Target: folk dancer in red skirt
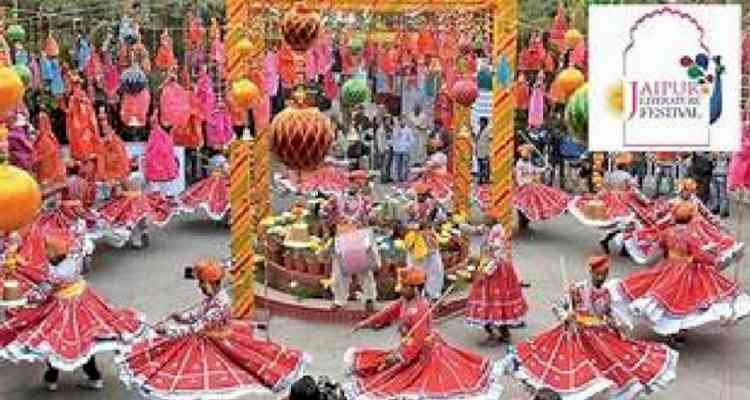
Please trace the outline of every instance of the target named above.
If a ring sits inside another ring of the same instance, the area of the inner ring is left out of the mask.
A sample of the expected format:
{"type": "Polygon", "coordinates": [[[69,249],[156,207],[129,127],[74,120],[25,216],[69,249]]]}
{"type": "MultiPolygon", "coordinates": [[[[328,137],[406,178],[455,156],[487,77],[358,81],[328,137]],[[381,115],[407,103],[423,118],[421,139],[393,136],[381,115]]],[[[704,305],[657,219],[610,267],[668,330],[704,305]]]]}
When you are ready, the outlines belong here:
{"type": "Polygon", "coordinates": [[[616,170],[606,174],[603,189],[595,194],[584,194],[576,197],[571,201],[569,209],[572,215],[585,225],[606,230],[605,235],[599,243],[606,254],[610,253],[609,243],[617,237],[634,221],[651,221],[649,210],[653,204],[639,192],[636,179],[627,170],[632,161],[632,154],[624,153],[617,156],[615,161],[616,170]],[[602,211],[601,215],[592,215],[587,210],[602,211]]]}
{"type": "Polygon", "coordinates": [[[415,201],[408,205],[407,210],[408,219],[407,224],[407,232],[404,238],[404,245],[407,255],[407,267],[420,269],[426,272],[427,278],[425,289],[425,293],[430,300],[434,301],[442,295],[445,277],[444,267],[440,251],[436,230],[447,218],[447,214],[444,208],[432,197],[430,187],[424,184],[420,184],[413,187],[417,197],[415,201]]]}
{"type": "Polygon", "coordinates": [[[107,225],[113,236],[118,234],[117,231],[125,231],[129,235],[127,239],[133,248],[139,249],[148,246],[149,242],[148,230],[151,225],[162,227],[168,223],[177,210],[176,204],[158,191],[145,193],[146,182],[141,173],[137,171],[137,165],[133,165],[134,170],[128,181],[121,186],[114,189],[112,199],[99,209],[100,216],[107,225]]]}
{"type": "Polygon", "coordinates": [[[492,227],[482,246],[483,250],[468,301],[466,321],[469,325],[483,328],[490,336],[490,341],[497,337],[502,342],[510,342],[510,328],[524,326],[522,318],[528,312],[528,306],[522,292],[522,287],[515,270],[512,260],[509,241],[501,224],[497,224],[492,227]],[[498,331],[496,337],[494,330],[498,331]]]}
{"type": "Polygon", "coordinates": [[[0,282],[11,280],[18,281],[22,294],[27,293],[31,288],[44,281],[47,275],[47,262],[44,247],[44,237],[36,226],[31,225],[18,232],[11,233],[6,239],[0,241],[0,282]]]}
{"type": "Polygon", "coordinates": [[[624,316],[645,321],[659,335],[669,335],[675,345],[684,342],[684,331],[710,323],[735,321],[750,314],[750,298],[738,284],[723,276],[716,267],[720,254],[716,244],[706,244],[701,234],[694,229],[691,223],[697,212],[695,203],[684,201],[677,204],[672,212],[675,225],[656,233],[666,258],[654,267],[634,273],[622,280],[610,282],[615,308],[624,316]]]}
{"type": "Polygon", "coordinates": [[[547,388],[559,393],[564,400],[586,400],[608,391],[608,399],[630,400],[663,388],[676,377],[677,352],[662,344],[632,340],[618,332],[611,308],[610,292],[603,286],[609,271],[609,258],[605,256],[593,256],[588,260],[591,271],[591,281],[573,285],[570,289],[570,298],[556,311],[562,322],[531,339],[520,343],[510,350],[504,361],[504,368],[515,377],[536,390],[547,388]]]}
{"type": "Polygon", "coordinates": [[[385,400],[408,399],[420,400],[443,399],[499,399],[502,391],[499,381],[499,371],[491,361],[447,343],[433,327],[430,303],[420,295],[426,280],[426,273],[414,268],[401,271],[402,298],[356,326],[356,330],[366,328],[379,329],[397,323],[402,338],[400,346],[393,350],[365,349],[349,349],[345,357],[352,380],[345,387],[348,400],[385,400]]]}
{"type": "Polygon", "coordinates": [[[675,225],[674,219],[671,211],[676,204],[687,201],[695,205],[695,213],[688,224],[689,230],[697,235],[701,241],[701,246],[712,246],[717,254],[717,262],[719,266],[726,266],[736,257],[741,255],[744,245],[724,230],[720,220],[703,204],[696,194],[697,184],[693,179],[682,179],[678,184],[679,196],[668,202],[664,202],[657,212],[658,218],[658,226],[649,226],[634,232],[625,239],[624,243],[632,258],[637,262],[643,264],[655,261],[661,254],[661,247],[659,242],[658,233],[667,227],[675,225]]]}
{"type": "Polygon", "coordinates": [[[116,361],[120,369],[120,377],[127,386],[134,387],[146,398],[160,399],[189,400],[233,399],[250,394],[269,394],[285,391],[301,376],[308,356],[300,351],[288,348],[265,339],[256,339],[253,324],[250,320],[236,320],[232,318],[231,300],[221,284],[225,273],[221,265],[215,260],[202,260],[197,262],[193,270],[204,298],[198,307],[192,310],[173,314],[169,324],[163,323],[156,326],[157,336],[136,343],[118,356],[116,361]]]}
{"type": "Polygon", "coordinates": [[[346,194],[332,199],[325,211],[327,220],[335,224],[336,228],[336,235],[334,243],[334,255],[332,259],[332,272],[334,299],[333,309],[341,308],[348,302],[352,277],[356,276],[361,287],[367,312],[374,312],[377,295],[377,286],[374,276],[374,271],[378,269],[381,264],[374,233],[369,223],[373,213],[371,199],[362,192],[363,186],[367,184],[368,177],[367,172],[360,170],[349,173],[349,178],[352,183],[346,194]]]}
{"type": "Polygon", "coordinates": [[[559,216],[566,212],[570,198],[565,192],[541,183],[541,175],[546,169],[534,165],[531,159],[532,145],[528,144],[519,147],[521,157],[516,163],[514,176],[516,184],[514,196],[514,204],[519,216],[519,228],[526,229],[530,223],[546,220],[559,216]]]}
{"type": "Polygon", "coordinates": [[[143,326],[140,318],[134,311],[114,308],[109,305],[89,287],[81,275],[82,255],[71,252],[71,243],[66,237],[58,235],[46,238],[46,251],[49,262],[48,278],[29,292],[28,299],[33,306],[8,312],[9,317],[0,324],[0,357],[12,361],[46,361],[49,367],[44,377],[48,390],[56,391],[59,370],[70,371],[82,367],[89,379],[81,386],[91,389],[102,389],[103,383],[95,362],[95,354],[121,349],[143,332],[143,326]]]}
{"type": "Polygon", "coordinates": [[[229,199],[229,186],[228,166],[226,157],[221,155],[213,158],[211,162],[212,171],[209,176],[195,183],[182,194],[179,200],[181,211],[188,213],[195,213],[201,211],[214,221],[223,221],[227,218],[230,206],[229,199]]]}

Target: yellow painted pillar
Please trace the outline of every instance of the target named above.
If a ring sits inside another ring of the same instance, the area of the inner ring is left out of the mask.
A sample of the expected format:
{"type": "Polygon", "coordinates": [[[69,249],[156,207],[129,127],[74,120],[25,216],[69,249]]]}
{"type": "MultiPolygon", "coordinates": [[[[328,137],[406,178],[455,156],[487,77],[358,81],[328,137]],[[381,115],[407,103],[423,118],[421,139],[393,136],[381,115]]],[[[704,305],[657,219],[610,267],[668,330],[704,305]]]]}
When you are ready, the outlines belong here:
{"type": "Polygon", "coordinates": [[[512,232],[513,218],[513,180],[514,148],[514,119],[515,111],[512,90],[513,75],[516,69],[517,45],[518,10],[518,0],[495,0],[493,34],[493,60],[496,68],[504,63],[512,74],[507,82],[500,82],[497,75],[494,79],[493,98],[493,115],[492,119],[493,133],[490,149],[491,187],[491,210],[493,217],[503,224],[507,232],[512,232]]]}
{"type": "Polygon", "coordinates": [[[453,204],[455,214],[464,214],[467,218],[470,214],[470,200],[472,184],[472,177],[471,173],[473,154],[473,139],[470,130],[470,108],[458,104],[454,107],[455,127],[455,139],[453,148],[454,170],[453,204]]]}

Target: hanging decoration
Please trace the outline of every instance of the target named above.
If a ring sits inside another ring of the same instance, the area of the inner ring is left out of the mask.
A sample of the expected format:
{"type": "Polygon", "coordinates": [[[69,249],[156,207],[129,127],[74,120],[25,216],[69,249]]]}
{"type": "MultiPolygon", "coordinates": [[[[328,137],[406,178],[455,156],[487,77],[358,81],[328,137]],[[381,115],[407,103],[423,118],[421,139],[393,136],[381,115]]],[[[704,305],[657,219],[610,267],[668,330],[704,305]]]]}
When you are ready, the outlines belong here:
{"type": "Polygon", "coordinates": [[[11,67],[0,67],[0,115],[5,115],[15,109],[21,101],[24,95],[24,85],[22,80],[18,73],[11,67]]]}
{"type": "Polygon", "coordinates": [[[565,122],[569,130],[578,141],[583,144],[588,144],[588,115],[589,111],[588,94],[588,84],[584,84],[579,88],[574,93],[567,102],[565,110],[565,122]]]}
{"type": "Polygon", "coordinates": [[[566,33],[564,38],[565,44],[568,48],[573,49],[577,47],[580,43],[584,41],[584,36],[576,29],[569,29],[566,33]]]}
{"type": "Polygon", "coordinates": [[[122,73],[120,80],[120,87],[126,94],[137,94],[146,88],[147,81],[147,77],[143,70],[137,65],[133,65],[122,73]]]}
{"type": "Polygon", "coordinates": [[[282,30],[283,36],[287,44],[295,51],[300,52],[304,52],[310,49],[319,35],[320,31],[320,15],[300,2],[294,4],[291,10],[285,14],[282,24],[282,30]]]}
{"type": "Polygon", "coordinates": [[[361,78],[352,78],[342,85],[341,104],[345,107],[350,108],[370,101],[371,94],[370,93],[370,88],[366,80],[361,78]]]}
{"type": "Polygon", "coordinates": [[[585,81],[585,77],[581,71],[573,66],[569,66],[558,74],[553,85],[556,86],[559,91],[563,101],[568,99],[575,91],[577,89],[583,85],[585,81]]]}
{"type": "Polygon", "coordinates": [[[272,147],[274,152],[285,165],[292,169],[301,171],[312,170],[319,166],[326,155],[330,146],[334,139],[334,128],[332,122],[316,108],[306,107],[298,95],[296,103],[284,110],[275,117],[270,127],[270,132],[272,136],[272,147]]]}
{"type": "Polygon", "coordinates": [[[253,82],[248,79],[242,79],[232,84],[231,93],[232,101],[234,105],[243,109],[248,110],[258,103],[261,99],[261,93],[259,88],[253,82]]]}
{"type": "Polygon", "coordinates": [[[26,38],[26,31],[22,26],[17,24],[13,24],[8,27],[6,31],[6,36],[11,43],[25,42],[26,38]]]}
{"type": "Polygon", "coordinates": [[[4,126],[0,126],[0,210],[4,210],[0,214],[0,234],[6,234],[17,230],[31,223],[36,217],[41,207],[41,191],[36,181],[24,170],[8,164],[8,129],[4,126]]]}
{"type": "Polygon", "coordinates": [[[469,79],[461,79],[456,82],[453,86],[451,92],[452,98],[459,104],[465,107],[469,107],[473,104],[476,99],[478,95],[478,88],[475,80],[469,79]]]}

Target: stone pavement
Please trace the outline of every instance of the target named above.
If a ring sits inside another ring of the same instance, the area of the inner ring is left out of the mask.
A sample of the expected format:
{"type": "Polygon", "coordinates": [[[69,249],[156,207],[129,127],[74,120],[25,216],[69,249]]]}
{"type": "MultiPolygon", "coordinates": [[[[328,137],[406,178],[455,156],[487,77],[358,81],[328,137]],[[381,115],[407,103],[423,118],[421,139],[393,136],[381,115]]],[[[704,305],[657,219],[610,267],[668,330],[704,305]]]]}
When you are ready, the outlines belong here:
{"type": "MultiPolygon", "coordinates": [[[[151,247],[143,251],[98,249],[89,280],[93,287],[113,303],[133,307],[146,313],[150,321],[155,321],[200,299],[194,282],[182,279],[183,267],[197,257],[210,255],[225,256],[228,237],[228,231],[208,222],[177,219],[164,230],[151,233],[151,247]]],[[[534,285],[525,292],[532,308],[525,328],[514,331],[514,340],[525,338],[552,325],[556,320],[550,309],[550,303],[558,298],[563,287],[560,259],[565,258],[568,279],[584,279],[587,275],[584,263],[587,256],[598,249],[598,233],[581,226],[568,215],[555,221],[538,225],[516,239],[514,249],[515,261],[523,277],[534,285]]],[[[651,397],[658,399],[701,400],[705,399],[738,400],[750,398],[750,356],[750,320],[732,328],[701,329],[690,334],[686,347],[681,352],[677,381],[668,391],[651,397]]],[[[315,375],[329,375],[336,379],[343,378],[342,356],[349,346],[368,346],[393,347],[399,342],[395,330],[349,334],[349,327],[315,324],[282,318],[273,318],[271,325],[272,338],[294,347],[302,347],[314,357],[309,373],[315,375]]],[[[80,372],[62,375],[60,391],[54,394],[45,393],[41,384],[43,365],[3,365],[0,370],[0,400],[48,399],[53,400],[112,400],[139,399],[138,395],[120,384],[110,357],[102,357],[99,363],[106,380],[105,391],[89,392],[77,389],[74,384],[83,377],[80,372]]],[[[461,317],[442,321],[438,327],[446,338],[495,359],[504,355],[504,348],[483,346],[484,333],[465,327],[461,317]]],[[[511,380],[505,379],[506,392],[502,399],[528,399],[511,380]]],[[[638,268],[616,257],[612,276],[621,276],[638,268]]],[[[750,238],[750,222],[744,222],[743,237],[750,238]]],[[[636,336],[648,338],[654,336],[637,331],[636,336]]],[[[750,283],[747,274],[741,274],[744,284],[750,283]]],[[[750,208],[743,219],[750,221],[750,208]]],[[[730,268],[727,273],[734,274],[734,269],[730,268]]]]}

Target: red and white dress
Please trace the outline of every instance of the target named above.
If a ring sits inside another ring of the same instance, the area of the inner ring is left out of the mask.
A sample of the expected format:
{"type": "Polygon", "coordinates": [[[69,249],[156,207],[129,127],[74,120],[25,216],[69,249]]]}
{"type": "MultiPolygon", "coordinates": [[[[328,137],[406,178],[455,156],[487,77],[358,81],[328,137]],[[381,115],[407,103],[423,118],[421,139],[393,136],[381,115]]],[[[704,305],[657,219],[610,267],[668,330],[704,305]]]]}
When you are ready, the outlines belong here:
{"type": "Polygon", "coordinates": [[[48,273],[47,269],[45,244],[44,237],[38,226],[31,225],[21,231],[17,239],[12,239],[6,242],[0,254],[0,280],[15,280],[19,282],[22,293],[26,293],[32,288],[46,279],[48,273]]]}
{"type": "MultiPolygon", "coordinates": [[[[738,241],[731,235],[723,231],[720,222],[700,200],[697,196],[693,195],[689,200],[697,206],[697,211],[687,225],[700,241],[700,247],[713,246],[716,250],[717,256],[716,261],[718,266],[724,266],[741,253],[744,247],[744,243],[738,241]]],[[[676,198],[658,208],[659,223],[635,231],[630,235],[625,235],[624,243],[635,262],[644,263],[656,260],[662,253],[658,233],[666,228],[675,225],[670,211],[675,204],[682,199],[676,198]]]]}
{"type": "Polygon", "coordinates": [[[610,188],[592,195],[588,193],[574,197],[570,204],[569,209],[572,215],[584,225],[599,228],[608,228],[629,223],[637,218],[648,222],[651,204],[637,191],[634,179],[626,171],[615,171],[608,174],[606,178],[607,184],[610,188]],[[601,202],[606,208],[606,218],[602,220],[594,220],[587,217],[582,210],[592,201],[601,202]]]}
{"type": "Polygon", "coordinates": [[[634,319],[642,319],[658,333],[664,335],[675,334],[683,330],[694,328],[708,323],[734,321],[750,314],[750,298],[737,283],[723,276],[716,267],[718,257],[704,250],[704,242],[700,235],[689,225],[678,225],[658,233],[659,242],[667,257],[654,267],[634,273],[619,281],[613,281],[608,284],[611,290],[614,301],[614,306],[619,315],[634,319]]]}
{"type": "Polygon", "coordinates": [[[109,305],[87,285],[80,275],[82,262],[82,257],[78,254],[72,254],[58,265],[50,266],[48,278],[29,292],[29,301],[40,305],[11,312],[10,317],[0,324],[0,357],[12,361],[48,361],[53,367],[66,371],[71,371],[84,365],[91,356],[103,352],[121,349],[142,333],[143,327],[140,317],[134,311],[114,308],[109,305]]]}
{"type": "Polygon", "coordinates": [[[215,221],[222,221],[229,211],[230,206],[229,199],[229,191],[230,187],[229,178],[223,170],[215,170],[211,175],[194,184],[183,193],[180,197],[180,210],[187,213],[196,213],[200,210],[207,215],[211,219],[215,221]]]}
{"type": "Polygon", "coordinates": [[[631,340],[610,325],[610,295],[606,288],[595,288],[588,284],[580,284],[573,287],[571,291],[574,306],[572,321],[563,322],[527,341],[521,342],[513,348],[503,362],[504,366],[514,377],[535,388],[549,388],[560,394],[563,400],[585,400],[607,391],[609,399],[628,400],[635,399],[643,393],[649,393],[663,388],[675,379],[678,354],[666,345],[650,342],[631,340]]]}
{"type": "Polygon", "coordinates": [[[503,392],[498,378],[499,372],[489,360],[445,342],[438,332],[433,329],[429,302],[423,298],[417,298],[411,301],[401,300],[393,303],[366,321],[363,327],[380,328],[397,323],[402,337],[400,346],[395,351],[400,360],[390,368],[384,368],[385,359],[394,352],[377,349],[349,349],[344,357],[353,380],[344,387],[349,400],[385,400],[408,399],[428,400],[439,399],[498,399],[503,392]]]}
{"type": "Polygon", "coordinates": [[[206,298],[196,310],[180,315],[179,324],[167,327],[167,334],[139,342],[117,357],[116,361],[120,369],[120,377],[126,385],[137,388],[145,397],[162,399],[187,400],[233,399],[250,394],[268,394],[286,390],[301,376],[308,357],[303,353],[266,340],[255,338],[252,322],[245,320],[235,320],[231,318],[231,302],[226,292],[222,290],[214,296],[206,298]]]}
{"type": "Polygon", "coordinates": [[[523,295],[522,288],[511,259],[509,243],[503,238],[502,225],[496,225],[483,242],[482,247],[489,247],[489,258],[481,260],[481,274],[476,277],[472,286],[467,305],[466,320],[469,325],[483,328],[487,326],[523,326],[523,318],[528,310],[528,305],[523,295]]]}
{"type": "Polygon", "coordinates": [[[515,177],[517,186],[514,195],[514,204],[516,209],[532,222],[547,220],[561,215],[567,211],[570,200],[569,195],[562,191],[552,187],[543,184],[538,181],[540,175],[544,169],[534,166],[531,161],[521,160],[517,161],[515,168],[515,177]]]}
{"type": "Polygon", "coordinates": [[[175,214],[177,210],[176,204],[158,191],[147,193],[143,191],[145,184],[139,174],[135,174],[131,178],[130,182],[141,190],[122,191],[98,210],[103,221],[112,229],[124,229],[130,232],[140,226],[155,225],[159,227],[165,226],[175,214]]]}

